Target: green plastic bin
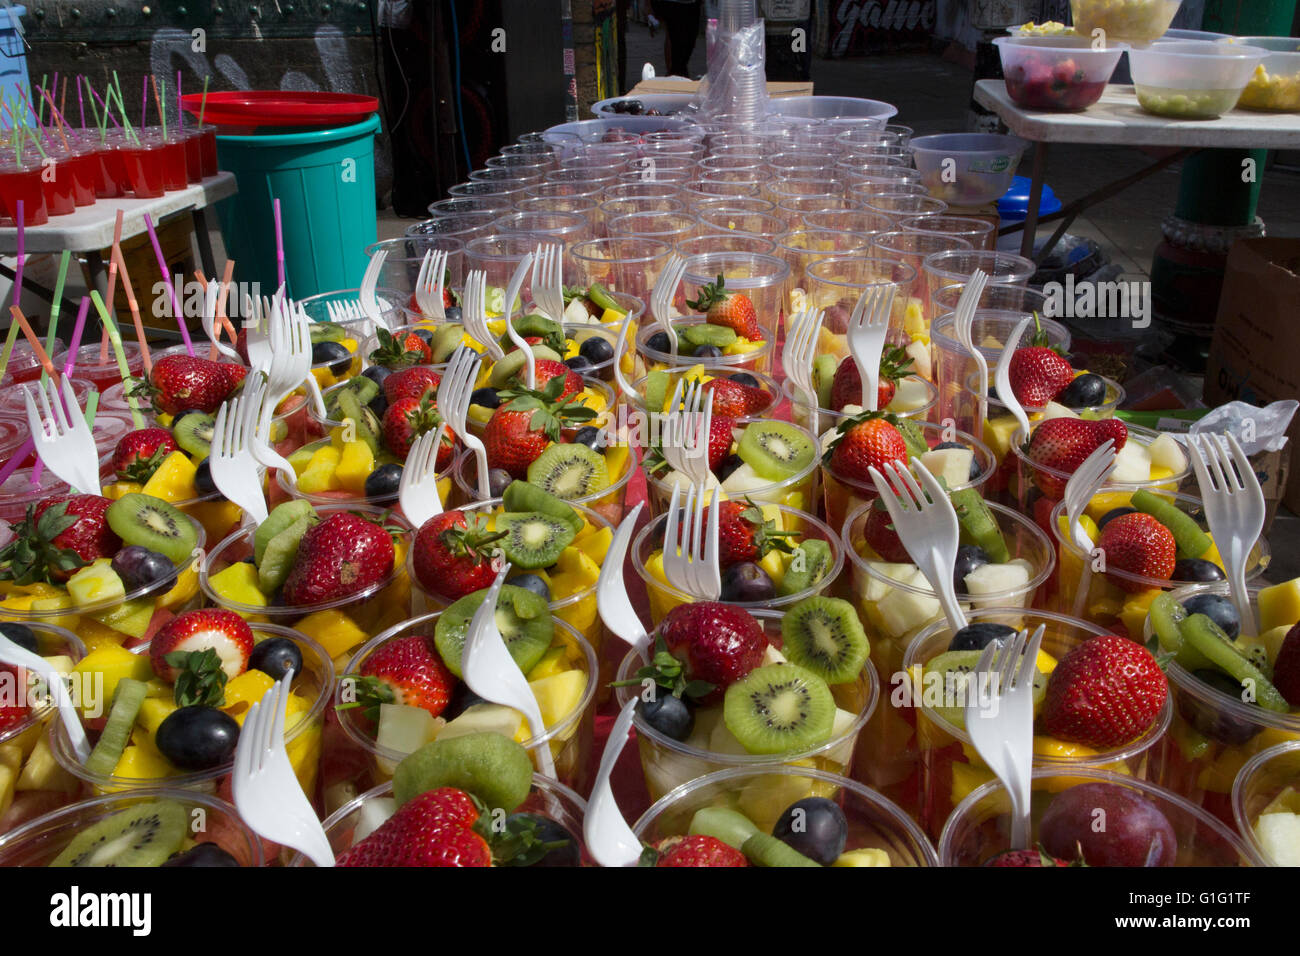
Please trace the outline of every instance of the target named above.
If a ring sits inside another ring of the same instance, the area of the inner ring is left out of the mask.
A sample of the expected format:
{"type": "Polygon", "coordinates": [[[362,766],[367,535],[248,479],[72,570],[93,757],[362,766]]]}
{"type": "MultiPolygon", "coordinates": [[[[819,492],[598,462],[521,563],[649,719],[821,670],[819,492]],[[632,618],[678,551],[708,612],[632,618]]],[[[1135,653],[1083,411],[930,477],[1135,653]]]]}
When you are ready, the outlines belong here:
{"type": "Polygon", "coordinates": [[[273,201],[280,199],[288,293],[295,299],[333,290],[359,286],[368,260],[363,250],[377,239],[374,138],[381,125],[377,114],[350,126],[293,132],[271,131],[246,135],[217,135],[219,167],[236,175],[239,193],[218,205],[228,256],[235,260],[238,281],[259,283],[265,296],[278,286],[273,201]]]}

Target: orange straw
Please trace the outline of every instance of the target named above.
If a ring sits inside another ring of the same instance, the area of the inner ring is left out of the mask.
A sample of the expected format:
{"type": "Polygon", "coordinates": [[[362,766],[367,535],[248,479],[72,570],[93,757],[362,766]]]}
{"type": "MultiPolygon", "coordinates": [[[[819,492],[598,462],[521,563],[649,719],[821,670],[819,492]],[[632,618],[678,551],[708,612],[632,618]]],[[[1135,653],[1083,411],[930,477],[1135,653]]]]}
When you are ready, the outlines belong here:
{"type": "Polygon", "coordinates": [[[18,323],[32,348],[34,354],[44,370],[57,383],[59,374],[26,317],[17,305],[11,305],[10,310],[11,314],[18,323]]]}
{"type": "MultiPolygon", "coordinates": [[[[111,250],[108,282],[107,287],[106,306],[111,310],[113,306],[118,269],[117,259],[120,254],[120,245],[124,214],[123,210],[119,209],[116,216],[114,235],[114,239],[111,250]]],[[[99,360],[101,365],[107,363],[110,340],[107,331],[107,326],[102,327],[99,360]]]]}
{"type": "Polygon", "coordinates": [[[237,344],[237,331],[229,319],[227,312],[227,304],[233,276],[234,260],[227,260],[224,271],[218,305],[218,316],[231,339],[232,345],[237,344]]]}
{"type": "Polygon", "coordinates": [[[133,288],[130,281],[129,272],[125,264],[120,248],[114,248],[113,253],[121,278],[136,332],[137,340],[142,352],[143,368],[146,377],[150,375],[152,368],[152,360],[148,348],[138,305],[133,288]]]}

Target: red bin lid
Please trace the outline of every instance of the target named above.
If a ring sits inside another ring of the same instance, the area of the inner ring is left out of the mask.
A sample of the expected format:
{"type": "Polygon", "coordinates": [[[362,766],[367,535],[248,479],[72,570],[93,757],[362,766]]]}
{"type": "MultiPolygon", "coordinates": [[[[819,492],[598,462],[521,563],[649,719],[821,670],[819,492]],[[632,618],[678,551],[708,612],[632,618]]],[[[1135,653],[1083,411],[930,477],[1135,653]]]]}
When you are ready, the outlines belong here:
{"type": "MultiPolygon", "coordinates": [[[[326,92],[262,90],[208,92],[204,121],[219,126],[231,126],[244,128],[269,127],[342,126],[360,122],[378,110],[378,98],[364,95],[326,92]]],[[[204,94],[193,93],[182,96],[183,108],[196,117],[200,114],[204,94]]]]}

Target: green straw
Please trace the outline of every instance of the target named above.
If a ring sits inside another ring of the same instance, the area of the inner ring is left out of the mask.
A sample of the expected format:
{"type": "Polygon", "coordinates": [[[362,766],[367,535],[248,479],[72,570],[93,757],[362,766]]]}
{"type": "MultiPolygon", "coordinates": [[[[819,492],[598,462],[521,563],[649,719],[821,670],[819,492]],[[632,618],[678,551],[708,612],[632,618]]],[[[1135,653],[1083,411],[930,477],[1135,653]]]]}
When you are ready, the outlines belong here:
{"type": "Polygon", "coordinates": [[[19,324],[11,319],[11,323],[0,356],[0,377],[3,377],[5,371],[18,334],[20,330],[19,324]]]}
{"type": "MultiPolygon", "coordinates": [[[[62,295],[70,259],[70,250],[65,249],[62,254],[51,305],[49,324],[45,345],[46,353],[52,355],[56,337],[56,332],[61,306],[62,295]]],[[[44,388],[48,380],[48,373],[42,369],[41,383],[44,388]]]]}
{"type": "MultiPolygon", "coordinates": [[[[38,125],[43,125],[43,110],[44,104],[43,100],[39,100],[35,95],[35,91],[31,90],[29,82],[29,91],[33,99],[36,100],[38,125]]],[[[42,74],[41,87],[43,90],[44,88],[48,74],[42,74]]]]}
{"type": "MultiPolygon", "coordinates": [[[[109,336],[116,358],[119,370],[124,383],[131,377],[129,366],[125,355],[119,330],[105,306],[98,290],[91,290],[90,295],[91,299],[109,336]]],[[[128,394],[127,399],[131,411],[133,423],[136,429],[143,428],[145,424],[134,397],[128,394]]]]}
{"type": "Polygon", "coordinates": [[[134,143],[139,143],[139,139],[129,121],[121,95],[119,90],[112,90],[116,98],[119,111],[122,117],[124,130],[129,140],[134,143]]]}
{"type": "Polygon", "coordinates": [[[165,78],[161,80],[155,80],[156,84],[154,91],[161,122],[163,139],[167,141],[167,131],[166,112],[164,106],[166,102],[166,82],[165,78]]]}
{"type": "Polygon", "coordinates": [[[97,389],[92,388],[87,397],[84,417],[88,427],[93,432],[99,397],[99,393],[97,389]]]}
{"type": "Polygon", "coordinates": [[[88,79],[85,79],[87,88],[91,90],[91,95],[89,101],[96,126],[98,129],[102,144],[106,139],[106,124],[108,120],[106,112],[102,122],[95,101],[96,97],[88,79]]]}

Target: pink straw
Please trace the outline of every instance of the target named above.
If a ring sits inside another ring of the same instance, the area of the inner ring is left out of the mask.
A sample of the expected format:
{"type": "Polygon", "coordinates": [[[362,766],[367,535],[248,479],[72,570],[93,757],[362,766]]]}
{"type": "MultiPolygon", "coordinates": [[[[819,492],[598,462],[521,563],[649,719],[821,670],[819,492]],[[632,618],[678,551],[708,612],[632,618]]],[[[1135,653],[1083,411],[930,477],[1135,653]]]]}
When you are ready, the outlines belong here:
{"type": "Polygon", "coordinates": [[[103,98],[101,98],[91,85],[87,81],[87,86],[93,98],[104,108],[106,117],[112,121],[115,127],[121,130],[121,125],[113,115],[108,105],[103,98]]]}
{"type": "Polygon", "coordinates": [[[141,129],[145,128],[146,124],[145,120],[146,118],[149,83],[149,78],[146,74],[142,79],[142,108],[141,129]]]}
{"type": "Polygon", "coordinates": [[[81,123],[81,128],[84,130],[86,126],[84,108],[85,110],[82,92],[82,83],[83,77],[79,74],[77,77],[77,89],[78,101],[81,123]]]}
{"type": "Polygon", "coordinates": [[[182,83],[182,70],[177,70],[176,90],[177,112],[178,110],[177,129],[183,131],[183,120],[182,97],[181,85],[182,83]]]}
{"type": "Polygon", "coordinates": [[[283,286],[285,282],[285,259],[281,219],[281,206],[279,198],[274,198],[273,205],[277,257],[278,282],[277,287],[283,286]]]}
{"type": "Polygon", "coordinates": [[[188,354],[192,357],[195,353],[175,289],[169,274],[169,268],[159,242],[151,217],[146,212],[143,217],[146,228],[151,241],[162,276],[174,309],[174,314],[188,354]]]}

